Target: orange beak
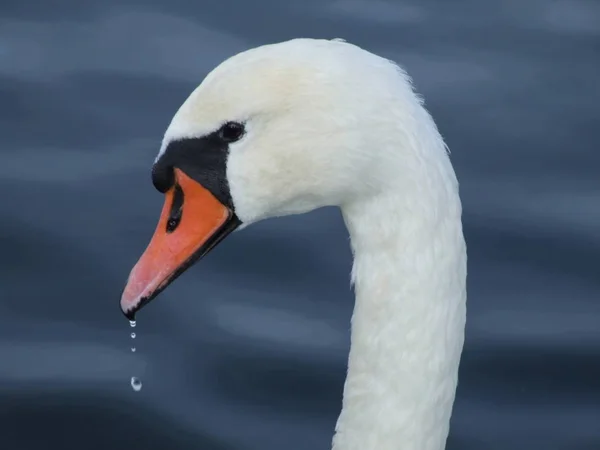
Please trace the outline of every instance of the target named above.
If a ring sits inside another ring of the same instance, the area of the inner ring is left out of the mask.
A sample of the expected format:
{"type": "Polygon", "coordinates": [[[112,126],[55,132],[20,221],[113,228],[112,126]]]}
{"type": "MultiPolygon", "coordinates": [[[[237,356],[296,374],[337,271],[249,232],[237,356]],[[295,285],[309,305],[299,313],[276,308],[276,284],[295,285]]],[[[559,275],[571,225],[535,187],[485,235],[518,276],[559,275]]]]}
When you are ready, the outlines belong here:
{"type": "Polygon", "coordinates": [[[175,183],[165,194],[165,201],[158,224],[150,243],[131,272],[121,298],[120,306],[123,312],[130,320],[134,320],[136,312],[156,296],[188,268],[207,253],[240,224],[233,211],[218,201],[212,193],[178,169],[174,169],[175,175],[175,183]]]}

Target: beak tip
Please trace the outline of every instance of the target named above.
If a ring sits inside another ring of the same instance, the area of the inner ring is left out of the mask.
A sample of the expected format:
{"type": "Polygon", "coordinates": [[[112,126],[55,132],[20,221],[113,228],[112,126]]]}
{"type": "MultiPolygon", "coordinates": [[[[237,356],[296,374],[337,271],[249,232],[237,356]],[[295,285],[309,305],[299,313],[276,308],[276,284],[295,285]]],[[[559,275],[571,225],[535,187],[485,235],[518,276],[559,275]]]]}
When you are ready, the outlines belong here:
{"type": "Polygon", "coordinates": [[[154,295],[136,296],[132,298],[124,293],[121,299],[120,304],[120,309],[123,315],[130,321],[134,321],[137,313],[157,295],[159,291],[155,291],[154,295]]]}
{"type": "Polygon", "coordinates": [[[136,312],[139,310],[140,302],[132,301],[128,297],[125,293],[124,293],[121,299],[120,304],[120,309],[123,315],[130,321],[136,320],[135,319],[136,312]]]}
{"type": "Polygon", "coordinates": [[[135,321],[136,310],[135,309],[125,310],[121,309],[122,312],[126,318],[130,321],[135,321]]]}

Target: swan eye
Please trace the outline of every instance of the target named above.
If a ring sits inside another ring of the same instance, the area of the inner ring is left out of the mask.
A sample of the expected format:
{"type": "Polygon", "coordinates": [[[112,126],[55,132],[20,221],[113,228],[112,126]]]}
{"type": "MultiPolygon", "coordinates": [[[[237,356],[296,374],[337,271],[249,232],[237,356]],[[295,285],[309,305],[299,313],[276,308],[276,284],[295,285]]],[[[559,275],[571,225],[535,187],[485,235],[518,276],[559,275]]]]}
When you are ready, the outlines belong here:
{"type": "Polygon", "coordinates": [[[245,130],[243,124],[236,122],[227,122],[219,129],[218,134],[219,138],[223,141],[229,143],[237,141],[243,136],[245,130]]]}

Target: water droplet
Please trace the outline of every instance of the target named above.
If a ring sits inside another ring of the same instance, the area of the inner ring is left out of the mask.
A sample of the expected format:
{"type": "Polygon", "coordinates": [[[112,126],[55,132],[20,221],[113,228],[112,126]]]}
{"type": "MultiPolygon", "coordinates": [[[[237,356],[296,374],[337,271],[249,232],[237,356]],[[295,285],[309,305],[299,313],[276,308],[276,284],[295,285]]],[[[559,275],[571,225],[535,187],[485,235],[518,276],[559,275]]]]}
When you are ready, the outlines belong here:
{"type": "Polygon", "coordinates": [[[136,377],[132,377],[131,380],[131,386],[135,392],[139,392],[140,391],[142,387],[142,383],[140,379],[136,377]]]}
{"type": "MultiPolygon", "coordinates": [[[[131,377],[131,382],[130,382],[132,389],[136,392],[140,391],[142,388],[142,383],[140,379],[136,377],[131,377]]],[[[130,325],[133,329],[136,325],[136,321],[130,321],[130,325]]],[[[131,338],[134,339],[136,338],[136,334],[137,333],[133,332],[131,334],[131,338]]],[[[131,352],[136,352],[136,347],[132,346],[131,348],[131,352]]]]}

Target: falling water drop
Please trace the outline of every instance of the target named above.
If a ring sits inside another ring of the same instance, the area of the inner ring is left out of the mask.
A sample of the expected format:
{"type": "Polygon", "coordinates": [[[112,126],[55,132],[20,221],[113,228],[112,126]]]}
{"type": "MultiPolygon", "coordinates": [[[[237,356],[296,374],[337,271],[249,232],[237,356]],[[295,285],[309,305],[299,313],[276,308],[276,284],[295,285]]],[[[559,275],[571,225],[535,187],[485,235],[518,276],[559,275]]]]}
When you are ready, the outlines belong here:
{"type": "MultiPolygon", "coordinates": [[[[132,389],[136,392],[140,391],[142,387],[142,383],[140,379],[136,377],[131,377],[131,385],[132,389]]],[[[134,320],[129,322],[132,329],[136,326],[136,321],[134,320]]],[[[130,336],[131,336],[132,340],[136,338],[136,333],[132,332],[130,336]]],[[[131,352],[136,352],[136,347],[132,346],[131,348],[131,352]]]]}
{"type": "Polygon", "coordinates": [[[140,391],[142,387],[142,383],[140,379],[136,377],[132,377],[131,380],[131,386],[135,392],[139,392],[140,391]]]}

